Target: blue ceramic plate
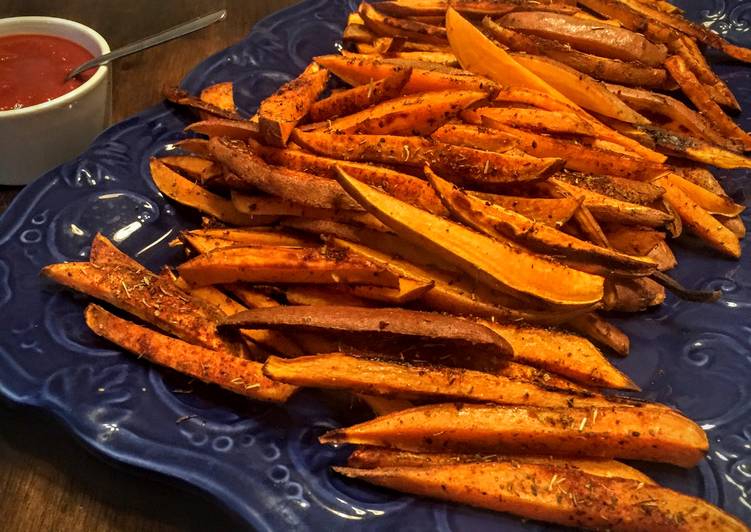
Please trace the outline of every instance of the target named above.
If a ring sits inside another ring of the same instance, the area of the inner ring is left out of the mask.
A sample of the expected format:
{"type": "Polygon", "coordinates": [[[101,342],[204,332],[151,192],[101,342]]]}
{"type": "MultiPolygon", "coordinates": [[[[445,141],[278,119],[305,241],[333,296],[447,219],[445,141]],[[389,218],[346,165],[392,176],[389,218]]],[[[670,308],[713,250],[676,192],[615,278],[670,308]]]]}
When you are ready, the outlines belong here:
{"type": "MultiPolygon", "coordinates": [[[[343,459],[342,452],[318,445],[315,438],[324,430],[358,420],[349,405],[325,397],[301,394],[284,408],[255,404],[206,387],[197,387],[182,377],[135,360],[90,334],[81,318],[86,299],[51,285],[37,275],[41,267],[53,262],[86,258],[91,237],[100,230],[127,252],[154,269],[178,256],[166,244],[183,228],[196,224],[191,214],[165,202],[152,184],[147,171],[148,157],[168,151],[191,117],[162,104],[108,129],[81,157],[43,176],[19,195],[0,222],[0,391],[11,400],[55,413],[84,442],[111,459],[162,473],[205,490],[259,530],[367,529],[534,530],[543,526],[502,515],[402,496],[340,479],[329,472],[329,465],[343,459]]],[[[748,249],[740,262],[725,260],[687,240],[678,245],[680,266],[675,275],[686,285],[700,289],[721,288],[724,300],[712,305],[686,304],[671,297],[658,311],[620,321],[633,340],[633,355],[618,364],[644,389],[644,396],[676,406],[701,424],[710,433],[711,452],[698,468],[687,471],[665,466],[642,466],[645,471],[666,485],[705,498],[747,521],[751,520],[751,324],[751,254],[748,249]]],[[[239,105],[250,113],[260,100],[303,68],[312,56],[333,51],[348,11],[355,7],[354,0],[309,0],[260,22],[245,40],[202,63],[183,83],[192,93],[213,82],[236,81],[239,105]]],[[[716,0],[701,11],[698,0],[680,2],[692,18],[702,20],[740,44],[751,45],[746,17],[750,4],[716,0]]],[[[718,69],[746,107],[751,106],[751,67],[719,63],[718,69]]],[[[749,175],[723,173],[729,191],[742,202],[749,175]]]]}

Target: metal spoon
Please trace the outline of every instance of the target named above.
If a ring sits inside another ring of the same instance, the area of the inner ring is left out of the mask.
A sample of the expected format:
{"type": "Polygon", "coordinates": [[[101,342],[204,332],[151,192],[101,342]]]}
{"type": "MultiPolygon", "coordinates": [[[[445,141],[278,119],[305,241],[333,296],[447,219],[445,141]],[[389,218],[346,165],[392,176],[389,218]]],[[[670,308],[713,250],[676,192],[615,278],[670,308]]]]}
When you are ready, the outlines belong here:
{"type": "Polygon", "coordinates": [[[163,43],[196,31],[204,28],[216,22],[223,20],[226,16],[227,12],[223,9],[214,13],[192,20],[151,36],[122,47],[110,52],[94,58],[84,63],[73,70],[65,77],[66,81],[91,68],[105,64],[117,59],[163,43]]]}

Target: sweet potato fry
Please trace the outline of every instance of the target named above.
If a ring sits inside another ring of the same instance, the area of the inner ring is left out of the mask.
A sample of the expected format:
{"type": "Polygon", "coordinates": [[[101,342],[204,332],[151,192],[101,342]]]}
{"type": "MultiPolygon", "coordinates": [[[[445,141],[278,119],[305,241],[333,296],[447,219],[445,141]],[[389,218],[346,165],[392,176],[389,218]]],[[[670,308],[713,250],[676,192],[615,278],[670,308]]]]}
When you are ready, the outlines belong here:
{"type": "Polygon", "coordinates": [[[298,286],[289,286],[285,292],[285,296],[289,305],[310,306],[347,306],[351,307],[356,306],[366,307],[373,306],[372,302],[366,300],[355,296],[342,290],[318,285],[302,285],[298,286]]]}
{"type": "Polygon", "coordinates": [[[666,242],[664,233],[658,231],[637,227],[618,226],[609,228],[606,233],[608,240],[613,248],[627,254],[650,257],[657,262],[659,271],[665,271],[674,268],[677,264],[675,257],[666,242]]]}
{"type": "Polygon", "coordinates": [[[440,256],[457,267],[491,287],[520,296],[544,301],[557,306],[587,306],[598,302],[602,296],[602,278],[567,268],[545,258],[533,255],[508,243],[498,242],[453,223],[399,201],[353,179],[341,170],[339,183],[367,209],[404,239],[440,256]],[[536,273],[533,279],[527,273],[533,269],[536,273]]]}
{"type": "Polygon", "coordinates": [[[447,121],[455,117],[462,110],[487,98],[487,93],[476,91],[461,91],[451,90],[425,93],[417,95],[408,95],[382,102],[372,107],[351,115],[345,116],[330,122],[325,129],[329,132],[359,134],[428,135],[447,121]]]}
{"type": "Polygon", "coordinates": [[[208,214],[222,221],[236,225],[250,225],[252,221],[251,217],[240,212],[234,207],[230,201],[208,191],[178,174],[157,159],[152,159],[150,163],[151,176],[157,188],[166,196],[184,205],[195,208],[201,212],[208,214]]]}
{"type": "Polygon", "coordinates": [[[356,24],[348,23],[343,32],[342,37],[343,41],[348,42],[361,43],[363,44],[368,43],[372,43],[377,37],[374,33],[369,30],[362,24],[356,24]]]}
{"type": "Polygon", "coordinates": [[[266,147],[259,147],[259,153],[271,164],[282,166],[295,170],[307,172],[327,178],[336,179],[336,166],[340,166],[351,175],[361,181],[381,189],[390,195],[435,214],[447,214],[446,210],[430,186],[423,180],[414,176],[371,164],[343,161],[330,158],[317,156],[300,150],[281,149],[266,147]]]}
{"type": "Polygon", "coordinates": [[[658,9],[654,9],[648,4],[634,0],[619,0],[620,3],[624,4],[647,19],[652,19],[671,29],[681,32],[693,37],[709,46],[720,50],[731,57],[746,62],[751,62],[751,53],[748,49],[730,44],[718,34],[702,25],[690,21],[683,17],[664,12],[658,9]]]}
{"type": "Polygon", "coordinates": [[[516,324],[505,324],[485,321],[484,324],[505,338],[511,345],[514,351],[514,360],[535,367],[540,368],[565,377],[575,382],[588,386],[628,390],[639,390],[638,386],[610,363],[596,347],[586,339],[563,331],[516,324]]]}
{"type": "Polygon", "coordinates": [[[651,259],[626,255],[609,249],[594,245],[542,224],[538,224],[524,216],[497,205],[486,205],[483,201],[465,193],[433,173],[429,168],[425,168],[425,175],[453,215],[467,225],[498,240],[508,239],[531,250],[557,257],[560,261],[574,268],[604,275],[616,274],[630,276],[642,276],[654,272],[657,266],[651,259]]]}
{"type": "Polygon", "coordinates": [[[547,82],[573,102],[586,110],[629,123],[638,124],[648,124],[649,120],[630,108],[615,96],[600,82],[548,57],[539,56],[517,53],[511,53],[512,59],[547,82]]]}
{"type": "Polygon", "coordinates": [[[445,52],[439,51],[400,51],[396,52],[388,52],[385,57],[424,63],[432,63],[449,67],[460,67],[459,63],[456,57],[449,51],[445,52]]]}
{"type": "Polygon", "coordinates": [[[609,288],[612,292],[613,300],[604,306],[604,310],[611,310],[621,312],[640,312],[663,303],[665,299],[665,288],[649,278],[639,278],[635,279],[621,279],[613,280],[609,288]]]}
{"type": "Polygon", "coordinates": [[[275,308],[281,306],[277,301],[265,294],[242,283],[232,283],[232,284],[223,285],[231,294],[244,304],[247,308],[255,309],[258,308],[275,308]]]}
{"type": "Polygon", "coordinates": [[[168,337],[115,316],[97,305],[92,304],[87,307],[85,315],[87,324],[94,333],[107,339],[127,350],[154,363],[168,367],[208,383],[212,383],[238,394],[258,400],[276,402],[284,402],[296,391],[295,387],[271,381],[262,375],[262,364],[255,362],[220,351],[211,350],[168,337]]]}
{"type": "Polygon", "coordinates": [[[476,371],[419,364],[409,364],[374,360],[355,357],[340,353],[334,353],[286,360],[270,356],[264,367],[264,374],[272,380],[304,387],[345,390],[350,392],[409,399],[463,400],[499,404],[556,407],[613,407],[613,403],[604,396],[581,396],[547,390],[530,383],[515,381],[502,376],[476,371]]]}
{"type": "Polygon", "coordinates": [[[579,4],[588,9],[602,16],[617,20],[625,27],[631,30],[642,33],[653,42],[660,43],[669,43],[679,38],[680,33],[672,28],[659,22],[652,17],[646,17],[620,0],[580,0],[579,4]]]}
{"type": "Polygon", "coordinates": [[[592,313],[575,317],[568,322],[567,326],[573,330],[590,338],[596,343],[611,350],[614,354],[624,357],[629,354],[630,346],[630,341],[627,335],[614,325],[595,313],[592,313]]]}
{"type": "Polygon", "coordinates": [[[669,118],[686,129],[694,136],[733,151],[738,151],[737,142],[732,141],[714,129],[708,121],[700,114],[694,111],[678,100],[667,95],[653,92],[633,87],[626,87],[618,85],[606,84],[607,88],[631,107],[638,111],[661,115],[669,118]]]}
{"type": "Polygon", "coordinates": [[[258,124],[250,121],[213,118],[211,119],[192,123],[185,128],[185,131],[195,133],[203,134],[212,137],[225,137],[237,139],[260,138],[261,134],[258,124]]]}
{"type": "Polygon", "coordinates": [[[549,184],[559,187],[575,197],[583,197],[585,205],[597,219],[606,222],[624,223],[631,225],[640,225],[650,227],[659,227],[663,226],[672,219],[671,215],[662,211],[634,203],[627,202],[600,194],[591,190],[579,187],[561,179],[551,178],[549,184]]]}
{"type": "Polygon", "coordinates": [[[202,90],[199,96],[201,100],[218,108],[229,113],[237,114],[237,110],[234,99],[233,82],[223,82],[208,86],[202,90]]]}
{"type": "Polygon", "coordinates": [[[497,40],[514,51],[549,57],[578,71],[600,80],[629,85],[659,88],[665,86],[668,77],[666,71],[662,68],[651,67],[641,64],[602,57],[577,50],[556,40],[547,39],[534,35],[520,33],[504,27],[487,18],[482,23],[497,40]]]}
{"type": "Polygon", "coordinates": [[[356,468],[369,469],[388,467],[417,467],[475,463],[489,463],[514,461],[525,464],[537,464],[575,468],[591,475],[612,478],[632,479],[648,484],[656,485],[652,479],[638,470],[618,461],[604,459],[558,458],[549,456],[531,455],[488,455],[466,454],[436,453],[418,453],[387,448],[371,447],[359,447],[348,457],[347,466],[356,468]]]}
{"type": "Polygon", "coordinates": [[[243,248],[223,248],[195,258],[178,267],[181,276],[192,286],[231,283],[240,281],[260,283],[302,283],[323,284],[352,283],[394,287],[398,286],[398,280],[396,276],[383,268],[354,255],[333,250],[323,251],[307,248],[286,248],[247,247],[243,248]]]}
{"type": "Polygon", "coordinates": [[[562,14],[528,11],[530,12],[516,12],[505,15],[499,21],[499,25],[518,31],[569,44],[576,49],[599,56],[631,62],[635,61],[653,67],[661,65],[667,56],[666,46],[652,43],[642,35],[629,30],[593,21],[588,21],[562,14]]]}
{"type": "Polygon", "coordinates": [[[540,180],[561,168],[563,161],[551,158],[540,159],[523,155],[508,155],[445,144],[418,137],[409,137],[369,135],[339,135],[317,132],[303,132],[298,129],[293,134],[294,141],[309,150],[325,156],[352,161],[367,161],[379,163],[390,163],[421,167],[428,163],[436,171],[461,183],[468,183],[489,185],[518,182],[540,180]]]}
{"type": "Polygon", "coordinates": [[[433,313],[394,308],[375,308],[332,306],[324,307],[314,306],[308,307],[297,306],[250,310],[222,321],[222,327],[245,328],[261,327],[285,330],[315,332],[349,332],[361,334],[422,338],[437,341],[443,341],[464,347],[480,347],[511,356],[511,348],[503,338],[489,329],[470,320],[433,313]]]}
{"type": "Polygon", "coordinates": [[[153,325],[188,342],[203,346],[210,349],[220,349],[224,343],[217,333],[215,323],[221,316],[213,308],[202,304],[175,286],[170,280],[156,275],[144,268],[135,269],[127,265],[110,263],[103,265],[88,263],[61,263],[47,266],[41,271],[44,275],[63,285],[111,304],[153,325]]]}
{"type": "Polygon", "coordinates": [[[314,122],[324,121],[335,117],[346,116],[384,101],[398,97],[401,93],[402,89],[410,78],[412,74],[412,68],[406,68],[380,80],[331,95],[327,98],[316,102],[311,106],[309,113],[309,119],[314,122]]]}
{"type": "Polygon", "coordinates": [[[229,111],[195,97],[183,90],[177,87],[164,87],[163,92],[166,99],[176,104],[186,106],[196,111],[206,113],[221,118],[232,120],[242,120],[242,118],[237,112],[229,111]]]}
{"type": "Polygon", "coordinates": [[[590,136],[595,134],[591,123],[576,114],[562,111],[549,111],[537,109],[508,107],[500,108],[489,107],[476,109],[480,116],[486,116],[497,122],[514,128],[529,129],[551,133],[590,136]]]}
{"type": "Polygon", "coordinates": [[[378,2],[379,8],[382,12],[395,17],[438,16],[444,16],[448,7],[452,7],[461,13],[470,16],[500,16],[515,10],[530,10],[549,11],[565,13],[574,13],[576,9],[571,2],[565,0],[559,1],[544,0],[540,1],[515,0],[508,2],[499,2],[495,0],[398,0],[378,2]]]}
{"type": "Polygon", "coordinates": [[[581,204],[579,200],[571,198],[530,198],[469,191],[468,194],[482,200],[523,215],[532,220],[557,228],[562,226],[571,219],[581,204]]]}
{"type": "Polygon", "coordinates": [[[356,296],[369,300],[382,302],[400,306],[420,299],[435,286],[434,281],[424,281],[399,277],[399,288],[393,288],[370,286],[354,286],[345,289],[356,296]]]}
{"type": "Polygon", "coordinates": [[[186,243],[192,247],[199,253],[203,253],[219,247],[242,246],[254,246],[299,247],[316,245],[315,241],[305,238],[270,229],[255,230],[255,228],[222,228],[220,229],[197,229],[183,232],[180,236],[185,239],[186,243]],[[222,240],[216,245],[207,245],[202,242],[210,243],[214,240],[222,240]]]}
{"type": "Polygon", "coordinates": [[[657,183],[666,190],[665,198],[679,214],[685,227],[713,248],[730,257],[738,259],[741,252],[740,243],[733,233],[704,209],[698,205],[670,180],[664,177],[658,179],[657,183]]]}
{"type": "Polygon", "coordinates": [[[555,179],[621,201],[643,205],[651,205],[660,200],[664,193],[664,189],[651,183],[638,181],[612,176],[585,174],[574,172],[564,172],[556,174],[555,179]]]}
{"type": "Polygon", "coordinates": [[[679,85],[684,93],[696,107],[700,111],[709,119],[719,132],[741,142],[746,150],[751,150],[751,136],[743,130],[715,103],[692,71],[688,67],[682,57],[674,55],[665,61],[665,66],[671,75],[679,85]]]}
{"type": "Polygon", "coordinates": [[[669,181],[674,185],[679,188],[692,200],[702,208],[711,214],[729,217],[737,216],[745,210],[745,206],[737,204],[725,195],[719,195],[712,192],[701,186],[697,185],[675,173],[665,175],[665,179],[669,181]]]}
{"type": "Polygon", "coordinates": [[[218,164],[210,160],[195,156],[168,156],[159,158],[158,160],[173,170],[202,183],[206,182],[217,176],[222,174],[222,169],[218,164]]]}
{"type": "Polygon", "coordinates": [[[334,470],[348,477],[404,492],[517,515],[523,518],[555,523],[568,527],[606,529],[617,531],[627,531],[639,529],[656,530],[683,530],[697,532],[715,528],[729,531],[742,532],[748,530],[740,521],[704,500],[639,480],[620,478],[610,478],[588,473],[577,467],[537,463],[528,463],[511,460],[506,462],[414,467],[380,467],[373,469],[359,469],[335,466],[334,470]]]}
{"type": "Polygon", "coordinates": [[[208,147],[208,140],[200,138],[187,138],[175,142],[171,145],[174,147],[198,157],[205,158],[210,157],[210,153],[208,147]]]}
{"type": "Polygon", "coordinates": [[[390,62],[386,59],[366,55],[350,54],[346,56],[340,55],[331,55],[315,57],[315,61],[323,66],[343,80],[351,85],[367,85],[372,82],[388,77],[411,68],[412,74],[401,92],[405,94],[454,89],[456,90],[483,91],[491,95],[498,91],[499,85],[487,78],[458,69],[449,69],[435,65],[423,64],[419,66],[390,62]]]}
{"type": "Polygon", "coordinates": [[[245,143],[221,138],[212,138],[209,145],[212,155],[221,163],[227,166],[245,181],[268,194],[274,195],[312,207],[322,208],[361,210],[360,206],[348,196],[334,180],[326,179],[306,173],[268,165],[257,155],[251,151],[245,143]]]}
{"type": "MultiPolygon", "coordinates": [[[[332,240],[334,245],[348,249],[395,271],[402,276],[433,284],[432,288],[422,296],[421,303],[429,309],[460,315],[473,315],[501,321],[526,321],[531,323],[557,324],[570,318],[570,313],[550,310],[538,311],[527,309],[510,308],[504,305],[514,303],[497,293],[476,285],[462,275],[456,275],[425,266],[421,266],[354,242],[351,239],[359,240],[356,234],[347,234],[339,233],[339,237],[332,240]]],[[[373,238],[363,238],[368,242],[373,245],[373,238]]]]}
{"type": "Polygon", "coordinates": [[[384,446],[411,451],[422,451],[539,454],[634,459],[669,463],[683,467],[692,467],[702,459],[708,448],[707,436],[697,424],[663,405],[626,406],[583,408],[558,408],[489,406],[458,403],[431,405],[409,409],[346,428],[332,430],[320,438],[321,444],[344,443],[384,446]]]}
{"type": "Polygon", "coordinates": [[[292,131],[300,120],[307,115],[311,107],[326,86],[329,76],[328,71],[317,64],[312,62],[303,73],[294,80],[284,85],[276,92],[261,103],[259,109],[259,125],[261,133],[266,142],[275,146],[284,146],[292,131]]]}
{"type": "Polygon", "coordinates": [[[401,37],[418,42],[423,42],[435,44],[442,44],[446,42],[446,32],[445,28],[407,19],[393,17],[385,15],[363,0],[358,8],[358,12],[362,18],[366,27],[376,34],[388,36],[401,37]]]}
{"type": "Polygon", "coordinates": [[[739,103],[724,81],[716,75],[707,62],[703,54],[694,40],[690,37],[684,35],[670,43],[671,51],[681,56],[691,71],[695,74],[697,78],[704,86],[714,101],[727,109],[737,112],[741,110],[739,103]]]}
{"type": "Polygon", "coordinates": [[[388,231],[385,226],[371,215],[357,210],[331,209],[311,207],[273,196],[253,196],[232,192],[232,202],[236,209],[243,213],[253,216],[295,216],[307,218],[314,218],[329,219],[346,223],[359,223],[377,230],[388,231]]]}
{"type": "Polygon", "coordinates": [[[656,177],[668,170],[664,165],[650,161],[602,149],[594,148],[568,140],[558,139],[549,136],[511,128],[493,121],[487,117],[483,119],[487,127],[483,129],[476,126],[461,126],[447,125],[435,132],[431,137],[446,143],[450,142],[487,150],[507,150],[510,143],[527,153],[536,157],[559,157],[565,161],[564,165],[568,169],[592,174],[611,175],[637,180],[644,180],[656,177]]]}

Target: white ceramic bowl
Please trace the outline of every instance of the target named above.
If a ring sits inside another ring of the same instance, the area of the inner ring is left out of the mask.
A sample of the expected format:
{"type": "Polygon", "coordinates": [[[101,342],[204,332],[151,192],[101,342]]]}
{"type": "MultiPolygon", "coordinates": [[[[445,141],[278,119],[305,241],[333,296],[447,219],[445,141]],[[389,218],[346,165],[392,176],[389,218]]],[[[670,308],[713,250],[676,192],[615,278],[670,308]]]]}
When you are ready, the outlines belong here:
{"type": "MultiPolygon", "coordinates": [[[[76,89],[50,101],[15,110],[0,111],[0,185],[24,185],[51,169],[81,153],[107,124],[110,116],[111,94],[109,69],[104,66],[98,68],[92,77],[76,89]]],[[[17,17],[0,19],[0,36],[16,34],[40,34],[61,37],[77,43],[96,56],[110,51],[108,43],[94,30],[74,21],[49,17],[17,17]]]]}

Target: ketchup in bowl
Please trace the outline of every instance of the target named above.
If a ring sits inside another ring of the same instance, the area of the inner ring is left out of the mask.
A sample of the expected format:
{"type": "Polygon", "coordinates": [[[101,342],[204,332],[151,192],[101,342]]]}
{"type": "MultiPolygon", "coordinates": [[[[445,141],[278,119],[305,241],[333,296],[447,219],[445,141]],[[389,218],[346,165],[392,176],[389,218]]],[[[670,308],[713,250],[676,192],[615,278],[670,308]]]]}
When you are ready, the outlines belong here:
{"type": "Polygon", "coordinates": [[[82,63],[93,58],[92,54],[78,44],[60,37],[35,34],[19,34],[0,37],[0,111],[18,109],[42,103],[66,94],[81,85],[94,74],[94,68],[71,80],[65,82],[65,76],[82,63]]]}

